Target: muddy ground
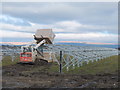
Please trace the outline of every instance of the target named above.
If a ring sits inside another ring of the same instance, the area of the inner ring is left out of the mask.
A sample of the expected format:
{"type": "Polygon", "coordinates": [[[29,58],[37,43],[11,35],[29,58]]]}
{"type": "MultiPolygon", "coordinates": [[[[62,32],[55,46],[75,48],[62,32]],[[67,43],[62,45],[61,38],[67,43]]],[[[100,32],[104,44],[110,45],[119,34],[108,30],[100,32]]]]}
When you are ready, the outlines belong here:
{"type": "Polygon", "coordinates": [[[63,74],[52,72],[48,72],[48,71],[52,64],[42,65],[41,66],[37,65],[33,65],[23,64],[24,65],[18,64],[14,64],[16,65],[6,66],[2,67],[2,84],[3,88],[52,88],[50,87],[55,88],[74,88],[118,88],[118,82],[119,84],[118,77],[118,71],[115,71],[117,72],[111,74],[109,73],[104,73],[93,75],[74,75],[67,74],[61,73],[63,74]]]}

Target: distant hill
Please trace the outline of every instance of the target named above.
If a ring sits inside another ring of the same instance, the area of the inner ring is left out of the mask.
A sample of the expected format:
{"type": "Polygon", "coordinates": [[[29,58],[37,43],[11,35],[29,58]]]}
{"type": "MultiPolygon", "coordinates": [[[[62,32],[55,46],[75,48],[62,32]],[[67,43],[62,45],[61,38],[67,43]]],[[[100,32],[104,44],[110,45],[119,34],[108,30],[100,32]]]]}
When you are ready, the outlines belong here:
{"type": "Polygon", "coordinates": [[[12,44],[0,43],[0,46],[5,45],[13,46],[13,44],[12,44]]]}
{"type": "Polygon", "coordinates": [[[80,43],[54,43],[57,44],[69,45],[82,46],[87,46],[100,47],[113,48],[118,48],[118,45],[104,45],[92,44],[80,43]]]}
{"type": "Polygon", "coordinates": [[[16,45],[12,44],[0,43],[0,46],[23,46],[27,44],[21,45],[16,45]]]}
{"type": "MultiPolygon", "coordinates": [[[[118,45],[104,45],[92,44],[80,43],[55,43],[56,45],[60,45],[58,44],[63,45],[69,45],[82,46],[89,46],[96,47],[100,47],[113,48],[118,48],[118,45]]],[[[22,45],[18,45],[8,44],[0,44],[0,46],[4,46],[2,45],[9,46],[24,46],[26,44],[22,45]]],[[[119,48],[120,50],[120,45],[119,48]]]]}

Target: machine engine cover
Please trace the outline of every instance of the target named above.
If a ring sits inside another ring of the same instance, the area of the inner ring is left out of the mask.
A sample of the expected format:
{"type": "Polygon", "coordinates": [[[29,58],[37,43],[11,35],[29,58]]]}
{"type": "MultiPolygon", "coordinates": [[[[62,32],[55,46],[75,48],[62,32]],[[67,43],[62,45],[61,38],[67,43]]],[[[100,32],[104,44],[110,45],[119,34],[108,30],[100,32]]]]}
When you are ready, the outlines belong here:
{"type": "Polygon", "coordinates": [[[53,29],[38,29],[35,34],[34,37],[35,40],[37,40],[37,44],[38,43],[44,39],[47,41],[46,44],[52,44],[54,39],[55,35],[52,30],[53,29]]]}

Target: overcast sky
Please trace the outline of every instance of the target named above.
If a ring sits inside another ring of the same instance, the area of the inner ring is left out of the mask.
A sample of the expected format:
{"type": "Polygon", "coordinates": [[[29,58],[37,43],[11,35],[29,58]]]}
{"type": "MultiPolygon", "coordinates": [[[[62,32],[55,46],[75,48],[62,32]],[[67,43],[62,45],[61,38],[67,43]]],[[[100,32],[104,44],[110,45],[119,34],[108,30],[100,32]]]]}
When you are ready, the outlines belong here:
{"type": "Polygon", "coordinates": [[[24,42],[31,41],[33,40],[33,36],[36,30],[39,29],[45,29],[52,28],[55,34],[56,34],[55,41],[55,42],[60,41],[75,41],[92,42],[111,43],[117,43],[118,35],[118,3],[116,2],[95,2],[83,2],[78,2],[74,3],[72,2],[66,3],[62,3],[58,2],[54,3],[53,2],[49,3],[36,2],[36,3],[31,2],[31,3],[26,2],[25,4],[24,2],[18,3],[13,2],[9,3],[4,3],[0,4],[1,6],[2,4],[2,14],[0,14],[0,21],[3,21],[0,23],[2,26],[0,36],[1,39],[2,37],[3,42],[24,42]]]}

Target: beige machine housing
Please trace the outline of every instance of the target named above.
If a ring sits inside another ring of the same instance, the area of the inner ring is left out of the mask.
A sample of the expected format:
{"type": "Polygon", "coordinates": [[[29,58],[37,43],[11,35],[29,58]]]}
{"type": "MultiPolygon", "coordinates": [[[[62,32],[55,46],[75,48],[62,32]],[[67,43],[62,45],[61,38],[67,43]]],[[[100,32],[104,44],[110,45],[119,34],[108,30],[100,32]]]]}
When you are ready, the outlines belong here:
{"type": "Polygon", "coordinates": [[[37,40],[37,44],[38,43],[44,39],[46,40],[46,44],[53,44],[53,41],[55,37],[55,35],[52,30],[53,29],[38,29],[35,34],[34,37],[35,40],[37,40]]]}

